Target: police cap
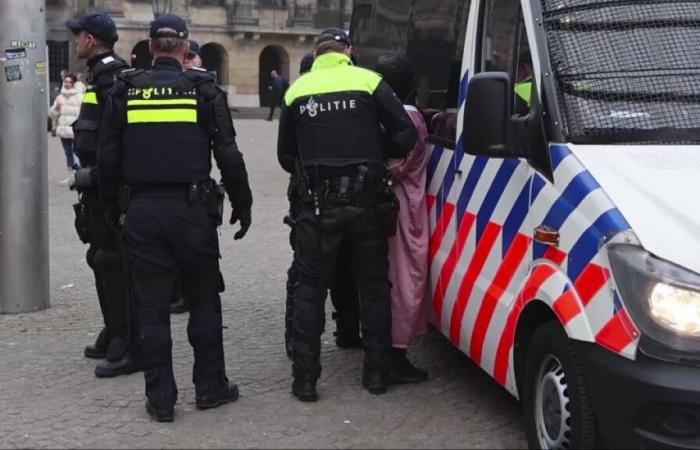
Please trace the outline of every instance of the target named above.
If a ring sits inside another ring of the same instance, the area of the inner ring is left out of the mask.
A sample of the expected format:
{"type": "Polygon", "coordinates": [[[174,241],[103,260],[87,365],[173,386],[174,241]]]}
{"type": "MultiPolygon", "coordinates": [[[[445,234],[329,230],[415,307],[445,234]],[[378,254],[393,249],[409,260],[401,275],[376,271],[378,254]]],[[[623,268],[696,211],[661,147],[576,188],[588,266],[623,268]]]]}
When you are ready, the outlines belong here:
{"type": "Polygon", "coordinates": [[[347,33],[343,30],[339,28],[335,27],[330,27],[325,29],[321,32],[317,41],[317,45],[329,41],[334,41],[341,42],[348,46],[352,46],[350,38],[347,33]]]}
{"type": "Polygon", "coordinates": [[[99,12],[91,12],[82,16],[68,20],[66,23],[67,28],[76,33],[84,30],[85,31],[104,43],[113,44],[118,40],[118,35],[116,25],[112,18],[107,14],[99,12]]]}
{"type": "Polygon", "coordinates": [[[151,20],[149,37],[155,39],[165,37],[169,37],[183,39],[187,39],[189,35],[186,23],[184,19],[178,16],[169,14],[159,14],[152,22],[151,20]]]}
{"type": "Polygon", "coordinates": [[[189,42],[190,46],[189,47],[189,52],[188,57],[192,57],[196,55],[201,57],[200,47],[197,41],[190,39],[189,42]]]}

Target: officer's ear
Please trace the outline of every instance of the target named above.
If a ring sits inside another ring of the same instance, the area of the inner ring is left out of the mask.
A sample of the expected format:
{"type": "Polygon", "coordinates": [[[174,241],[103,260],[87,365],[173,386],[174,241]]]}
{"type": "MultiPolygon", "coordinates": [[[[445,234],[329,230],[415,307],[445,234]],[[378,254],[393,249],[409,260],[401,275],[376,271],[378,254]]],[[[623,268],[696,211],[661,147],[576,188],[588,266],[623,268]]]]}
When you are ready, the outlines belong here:
{"type": "Polygon", "coordinates": [[[154,54],[154,46],[153,39],[149,38],[149,41],[148,46],[150,55],[153,56],[154,54]]]}
{"type": "Polygon", "coordinates": [[[190,52],[190,44],[189,40],[185,40],[183,43],[183,48],[184,52],[183,55],[183,59],[187,57],[187,56],[190,52]]]}

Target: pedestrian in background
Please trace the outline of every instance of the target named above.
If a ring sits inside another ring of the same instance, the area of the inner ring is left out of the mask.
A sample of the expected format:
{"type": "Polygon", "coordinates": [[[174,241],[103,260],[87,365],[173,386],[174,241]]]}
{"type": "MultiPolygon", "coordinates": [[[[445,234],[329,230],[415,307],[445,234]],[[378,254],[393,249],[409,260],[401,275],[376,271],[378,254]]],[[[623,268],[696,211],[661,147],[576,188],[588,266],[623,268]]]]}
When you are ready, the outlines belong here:
{"type": "Polygon", "coordinates": [[[154,59],[152,70],[124,72],[109,96],[100,138],[98,161],[101,198],[110,222],[116,227],[122,222],[132,268],[134,291],[139,310],[140,340],[143,354],[147,412],[158,422],[174,421],[174,407],[178,394],[173,368],[169,309],[178,274],[190,309],[187,334],[194,351],[193,382],[195,386],[195,402],[198,409],[214,408],[237,399],[239,388],[226,377],[223,342],[221,301],[219,293],[222,289],[219,268],[220,251],[217,230],[223,209],[223,197],[210,174],[212,153],[222,175],[224,186],[232,206],[231,225],[240,221],[241,227],[233,239],[241,239],[250,228],[252,198],[243,157],[236,144],[235,133],[225,93],[216,85],[213,75],[201,70],[181,70],[189,48],[187,23],[179,16],[163,14],[151,21],[149,47],[154,59]]]}
{"type": "Polygon", "coordinates": [[[74,135],[72,125],[78,117],[83,96],[82,92],[75,86],[77,78],[72,74],[67,74],[63,79],[62,88],[49,111],[49,115],[54,122],[56,135],[60,140],[65,154],[68,176],[60,183],[64,185],[69,183],[73,176],[73,172],[78,168],[74,155],[73,143],[74,141],[74,135]]]}
{"type": "Polygon", "coordinates": [[[422,382],[428,379],[428,373],[413,366],[406,356],[407,350],[415,341],[416,337],[427,332],[427,298],[426,294],[428,275],[429,221],[426,197],[426,168],[428,155],[427,142],[427,127],[422,115],[416,107],[417,81],[414,67],[404,54],[381,55],[375,69],[391,87],[402,102],[418,132],[418,141],[405,158],[389,160],[389,169],[394,180],[393,191],[400,204],[396,235],[389,238],[389,279],[391,283],[392,331],[392,352],[389,376],[392,383],[422,382]]]}
{"type": "Polygon", "coordinates": [[[186,70],[194,68],[202,68],[202,63],[200,47],[197,41],[189,39],[189,50],[183,62],[183,70],[186,70]]]}
{"type": "Polygon", "coordinates": [[[273,119],[275,109],[282,106],[284,96],[289,86],[289,84],[285,78],[278,74],[277,70],[271,70],[271,84],[267,87],[271,92],[271,103],[269,116],[267,118],[268,121],[272,121],[273,119]]]}

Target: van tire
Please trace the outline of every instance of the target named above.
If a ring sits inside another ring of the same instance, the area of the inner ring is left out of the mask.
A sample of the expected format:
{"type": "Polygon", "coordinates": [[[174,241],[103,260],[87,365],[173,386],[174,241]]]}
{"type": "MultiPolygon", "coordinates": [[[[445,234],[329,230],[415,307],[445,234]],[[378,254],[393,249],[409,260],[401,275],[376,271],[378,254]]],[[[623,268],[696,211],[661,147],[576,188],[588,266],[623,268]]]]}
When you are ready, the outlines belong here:
{"type": "Polygon", "coordinates": [[[525,366],[523,405],[527,439],[530,448],[561,448],[582,449],[595,448],[599,442],[593,405],[588,386],[584,377],[580,360],[572,343],[561,326],[557,321],[551,321],[539,326],[528,345],[525,366]]]}

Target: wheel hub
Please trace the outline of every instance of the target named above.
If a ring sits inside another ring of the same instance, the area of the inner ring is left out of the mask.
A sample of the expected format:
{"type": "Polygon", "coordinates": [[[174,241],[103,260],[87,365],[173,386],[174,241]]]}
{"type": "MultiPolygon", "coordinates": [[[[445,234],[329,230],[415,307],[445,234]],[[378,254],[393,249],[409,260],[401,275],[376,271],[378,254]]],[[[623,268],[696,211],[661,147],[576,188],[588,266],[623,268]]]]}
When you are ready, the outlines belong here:
{"type": "Polygon", "coordinates": [[[536,393],[535,416],[535,422],[537,427],[538,439],[542,449],[568,449],[570,445],[571,428],[570,423],[571,416],[569,406],[568,386],[561,362],[554,355],[547,355],[540,366],[538,373],[538,381],[536,393]]]}

